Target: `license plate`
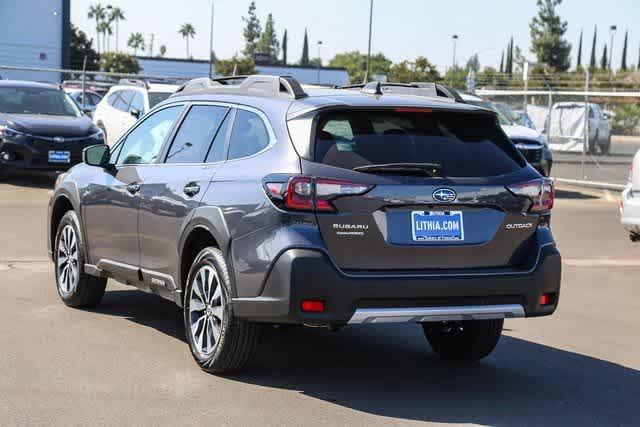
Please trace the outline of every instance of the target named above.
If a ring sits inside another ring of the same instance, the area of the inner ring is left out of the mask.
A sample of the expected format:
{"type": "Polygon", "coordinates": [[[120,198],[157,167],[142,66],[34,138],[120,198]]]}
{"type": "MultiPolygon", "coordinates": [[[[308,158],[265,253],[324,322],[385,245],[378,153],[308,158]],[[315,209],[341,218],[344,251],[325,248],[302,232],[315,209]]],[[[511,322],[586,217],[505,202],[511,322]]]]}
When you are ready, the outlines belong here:
{"type": "Polygon", "coordinates": [[[411,215],[413,240],[418,242],[437,241],[463,241],[464,237],[463,216],[461,211],[412,211],[411,215]]]}
{"type": "Polygon", "coordinates": [[[70,161],[70,152],[68,151],[49,151],[48,154],[48,159],[50,163],[69,163],[70,161]]]}

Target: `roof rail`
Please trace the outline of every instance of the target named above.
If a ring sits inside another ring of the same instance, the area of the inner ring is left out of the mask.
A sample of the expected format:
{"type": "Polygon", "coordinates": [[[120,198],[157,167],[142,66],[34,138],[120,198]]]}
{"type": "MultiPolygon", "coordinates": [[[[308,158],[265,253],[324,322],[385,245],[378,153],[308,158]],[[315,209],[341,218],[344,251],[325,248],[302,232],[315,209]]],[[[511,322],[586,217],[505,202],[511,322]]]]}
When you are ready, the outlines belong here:
{"type": "Polygon", "coordinates": [[[194,79],[187,82],[179,88],[172,96],[178,96],[187,93],[205,93],[228,94],[273,97],[286,97],[294,99],[300,99],[308,96],[296,79],[290,76],[262,75],[250,75],[246,76],[228,76],[212,79],[207,77],[194,79]]]}
{"type": "Polygon", "coordinates": [[[148,88],[148,85],[146,81],[138,79],[120,79],[118,83],[118,85],[124,85],[135,86],[139,87],[148,88]]]}
{"type": "Polygon", "coordinates": [[[337,87],[337,89],[360,89],[363,93],[375,95],[394,94],[419,96],[438,97],[442,97],[450,99],[456,102],[464,102],[457,91],[446,86],[431,82],[417,82],[405,83],[383,82],[376,81],[363,84],[355,84],[337,87]]]}

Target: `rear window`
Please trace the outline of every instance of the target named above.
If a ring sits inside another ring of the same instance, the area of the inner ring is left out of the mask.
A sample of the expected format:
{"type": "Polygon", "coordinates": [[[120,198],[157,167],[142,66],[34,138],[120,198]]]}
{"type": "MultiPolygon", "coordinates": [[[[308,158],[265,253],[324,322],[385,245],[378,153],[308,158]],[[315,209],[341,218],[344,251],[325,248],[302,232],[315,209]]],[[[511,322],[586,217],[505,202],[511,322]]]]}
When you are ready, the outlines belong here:
{"type": "Polygon", "coordinates": [[[439,111],[425,112],[399,112],[391,111],[334,111],[320,116],[315,141],[315,162],[348,169],[369,165],[397,163],[430,163],[439,164],[442,176],[461,177],[494,176],[512,172],[524,166],[522,158],[501,131],[494,117],[484,114],[439,111]]]}

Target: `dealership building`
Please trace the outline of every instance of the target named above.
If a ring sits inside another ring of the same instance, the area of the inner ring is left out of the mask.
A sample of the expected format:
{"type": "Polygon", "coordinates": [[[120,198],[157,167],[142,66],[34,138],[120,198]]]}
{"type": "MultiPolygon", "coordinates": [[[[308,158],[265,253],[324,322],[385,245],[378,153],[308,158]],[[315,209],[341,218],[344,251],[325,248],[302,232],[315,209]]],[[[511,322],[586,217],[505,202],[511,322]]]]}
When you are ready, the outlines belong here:
{"type": "MultiPolygon", "coordinates": [[[[70,57],[70,0],[0,0],[0,66],[8,66],[61,69],[68,68],[70,57]]],[[[60,82],[60,73],[54,72],[37,72],[17,71],[0,68],[0,77],[7,79],[19,79],[60,82]]]]}

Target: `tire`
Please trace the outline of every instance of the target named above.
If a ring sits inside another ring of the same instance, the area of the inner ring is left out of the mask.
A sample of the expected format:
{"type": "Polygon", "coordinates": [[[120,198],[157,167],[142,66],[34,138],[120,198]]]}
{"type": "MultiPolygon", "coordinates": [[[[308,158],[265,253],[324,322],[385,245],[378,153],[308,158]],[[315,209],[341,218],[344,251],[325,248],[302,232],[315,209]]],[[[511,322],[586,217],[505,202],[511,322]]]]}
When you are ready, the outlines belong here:
{"type": "Polygon", "coordinates": [[[601,154],[603,155],[607,155],[610,153],[611,141],[611,136],[610,133],[604,144],[600,146],[601,154]]]}
{"type": "Polygon", "coordinates": [[[60,297],[67,306],[78,308],[94,307],[100,302],[105,292],[107,279],[89,275],[84,272],[84,266],[86,258],[86,248],[77,214],[73,211],[68,211],[61,220],[57,230],[54,249],[54,269],[57,289],[60,297]]]}
{"type": "Polygon", "coordinates": [[[458,362],[475,362],[489,355],[495,348],[500,338],[503,326],[503,319],[495,320],[477,320],[453,322],[422,323],[423,328],[426,338],[433,349],[443,360],[458,362]]]}
{"type": "Polygon", "coordinates": [[[597,131],[593,139],[589,138],[587,152],[589,154],[595,154],[596,152],[596,145],[597,147],[599,136],[597,131]]]}
{"type": "Polygon", "coordinates": [[[258,345],[260,329],[259,325],[236,318],[229,303],[232,295],[231,286],[227,265],[221,251],[217,248],[209,247],[200,252],[191,266],[184,294],[184,315],[185,333],[191,353],[200,367],[207,372],[217,374],[227,373],[241,370],[253,356],[258,345]]]}

